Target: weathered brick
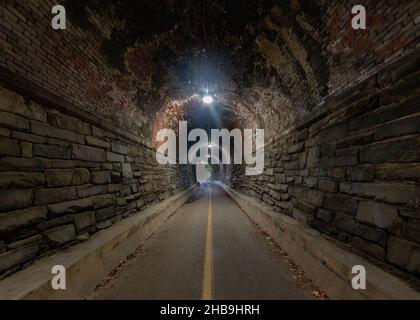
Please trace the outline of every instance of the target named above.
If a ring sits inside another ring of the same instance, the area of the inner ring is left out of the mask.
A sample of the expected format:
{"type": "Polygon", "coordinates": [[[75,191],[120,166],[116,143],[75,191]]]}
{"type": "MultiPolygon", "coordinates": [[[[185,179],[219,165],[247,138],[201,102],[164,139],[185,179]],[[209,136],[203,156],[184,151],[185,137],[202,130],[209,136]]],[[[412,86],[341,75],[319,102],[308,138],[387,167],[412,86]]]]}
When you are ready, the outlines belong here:
{"type": "Polygon", "coordinates": [[[48,188],[49,187],[76,186],[90,183],[90,174],[88,170],[83,168],[77,168],[75,169],[54,169],[46,170],[45,173],[48,188]]]}

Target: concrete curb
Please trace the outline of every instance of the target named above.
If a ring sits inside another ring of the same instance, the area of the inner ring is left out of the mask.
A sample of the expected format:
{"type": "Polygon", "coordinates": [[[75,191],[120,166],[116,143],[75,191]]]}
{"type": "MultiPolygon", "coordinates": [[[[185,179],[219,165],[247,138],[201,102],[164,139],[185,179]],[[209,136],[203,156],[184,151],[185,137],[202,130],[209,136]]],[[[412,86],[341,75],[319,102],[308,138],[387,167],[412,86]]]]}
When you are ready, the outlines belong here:
{"type": "Polygon", "coordinates": [[[221,183],[221,186],[246,214],[266,232],[271,236],[273,240],[295,260],[305,271],[315,284],[325,290],[331,299],[388,299],[399,300],[403,299],[414,300],[420,300],[420,293],[398,278],[382,270],[365,259],[343,249],[331,240],[324,237],[317,231],[306,226],[287,216],[277,213],[267,206],[257,202],[253,199],[238,192],[221,183]],[[351,271],[354,265],[363,265],[366,269],[367,290],[354,290],[351,286],[351,280],[354,276],[351,271]]]}
{"type": "Polygon", "coordinates": [[[5,279],[0,282],[0,300],[16,300],[29,299],[34,300],[49,299],[53,300],[60,299],[83,299],[94,289],[99,282],[123,260],[146,240],[152,234],[158,229],[163,222],[189,199],[196,186],[187,190],[148,208],[133,216],[118,222],[111,227],[95,234],[87,241],[71,247],[54,255],[46,257],[38,261],[33,265],[5,279]],[[63,265],[66,269],[67,290],[54,290],[51,286],[51,281],[54,276],[51,272],[53,265],[63,265]]]}

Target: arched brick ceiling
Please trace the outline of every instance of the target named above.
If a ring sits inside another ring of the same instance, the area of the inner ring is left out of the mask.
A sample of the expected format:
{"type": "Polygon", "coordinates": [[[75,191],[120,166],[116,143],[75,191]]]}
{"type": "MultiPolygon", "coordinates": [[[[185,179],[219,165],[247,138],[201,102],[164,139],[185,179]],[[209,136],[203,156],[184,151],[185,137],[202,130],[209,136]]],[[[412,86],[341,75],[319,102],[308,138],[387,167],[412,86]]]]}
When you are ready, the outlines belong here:
{"type": "MultiPolygon", "coordinates": [[[[367,1],[371,9],[370,32],[357,33],[350,28],[351,4],[344,0],[335,1],[289,0],[222,0],[212,1],[182,0],[102,0],[67,0],[66,4],[72,22],[84,30],[102,33],[104,37],[100,47],[109,65],[134,78],[137,89],[136,104],[147,114],[172,118],[173,104],[182,101],[186,101],[202,93],[208,82],[209,91],[217,95],[219,101],[239,112],[243,107],[254,115],[253,120],[256,125],[283,131],[289,127],[296,115],[312,111],[323,97],[337,92],[361,80],[372,72],[372,61],[378,66],[390,59],[396,44],[381,46],[380,36],[386,16],[376,13],[375,8],[381,5],[378,1],[367,1]],[[207,46],[207,77],[203,52],[205,41],[207,46]],[[206,6],[206,32],[203,31],[204,20],[203,7],[206,6]]],[[[404,39],[400,47],[409,48],[414,39],[404,39]]]]}

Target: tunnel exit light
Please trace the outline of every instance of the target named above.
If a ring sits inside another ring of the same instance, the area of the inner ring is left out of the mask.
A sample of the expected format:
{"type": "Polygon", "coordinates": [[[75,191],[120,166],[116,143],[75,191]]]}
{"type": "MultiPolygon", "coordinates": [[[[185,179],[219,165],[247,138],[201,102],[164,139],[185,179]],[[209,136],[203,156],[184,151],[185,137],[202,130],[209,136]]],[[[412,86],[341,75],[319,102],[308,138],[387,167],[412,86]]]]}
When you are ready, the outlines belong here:
{"type": "Polygon", "coordinates": [[[211,104],[213,102],[213,98],[211,96],[207,95],[205,96],[204,96],[202,100],[204,104],[211,104]]]}

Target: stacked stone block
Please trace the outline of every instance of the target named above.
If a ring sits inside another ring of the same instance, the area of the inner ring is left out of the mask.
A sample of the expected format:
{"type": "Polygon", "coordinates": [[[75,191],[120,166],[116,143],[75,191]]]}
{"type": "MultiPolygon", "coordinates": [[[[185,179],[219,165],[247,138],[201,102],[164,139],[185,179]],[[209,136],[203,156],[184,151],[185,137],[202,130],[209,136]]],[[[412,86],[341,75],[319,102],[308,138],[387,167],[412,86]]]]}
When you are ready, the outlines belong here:
{"type": "Polygon", "coordinates": [[[236,187],[268,204],[280,213],[288,215],[344,243],[357,252],[383,264],[390,264],[405,273],[420,277],[420,75],[418,53],[388,67],[379,74],[370,78],[360,86],[349,89],[344,95],[330,98],[320,110],[304,121],[298,122],[290,133],[268,143],[265,149],[266,162],[264,175],[254,177],[236,176],[240,181],[236,187]]]}
{"type": "Polygon", "coordinates": [[[28,100],[8,90],[0,88],[0,277],[4,277],[18,270],[35,259],[62,247],[86,240],[95,232],[108,227],[117,221],[140,211],[146,206],[160,201],[189,186],[192,182],[190,169],[177,166],[160,166],[155,159],[155,152],[147,147],[125,139],[77,118],[66,115],[28,100]]]}

